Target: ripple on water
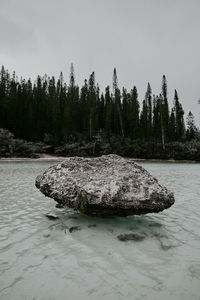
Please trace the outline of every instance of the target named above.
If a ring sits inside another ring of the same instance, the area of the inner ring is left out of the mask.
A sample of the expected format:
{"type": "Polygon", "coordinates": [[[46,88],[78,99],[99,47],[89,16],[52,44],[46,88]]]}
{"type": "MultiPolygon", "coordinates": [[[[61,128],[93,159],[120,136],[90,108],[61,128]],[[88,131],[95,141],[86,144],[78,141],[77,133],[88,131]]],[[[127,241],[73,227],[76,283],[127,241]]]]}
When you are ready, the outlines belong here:
{"type": "Polygon", "coordinates": [[[130,216],[126,218],[116,217],[105,218],[89,217],[70,210],[56,209],[54,201],[43,196],[34,186],[35,177],[51,164],[43,163],[0,163],[0,170],[0,299],[4,300],[33,299],[110,299],[145,299],[152,300],[179,299],[183,300],[198,299],[199,295],[200,263],[199,259],[200,243],[200,210],[199,206],[200,192],[199,184],[200,180],[200,164],[141,163],[161,182],[175,192],[176,200],[175,205],[162,213],[142,216],[130,216]],[[138,233],[146,238],[142,241],[133,241],[121,242],[116,236],[123,233],[138,233]],[[44,217],[50,210],[60,219],[52,221],[44,217]]]}

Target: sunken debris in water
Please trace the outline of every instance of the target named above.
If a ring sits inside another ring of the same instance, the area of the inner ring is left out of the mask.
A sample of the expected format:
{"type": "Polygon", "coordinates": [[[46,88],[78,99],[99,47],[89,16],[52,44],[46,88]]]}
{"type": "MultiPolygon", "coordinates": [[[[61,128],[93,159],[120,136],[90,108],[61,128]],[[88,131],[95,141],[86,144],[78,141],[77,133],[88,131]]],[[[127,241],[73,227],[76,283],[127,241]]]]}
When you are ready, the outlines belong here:
{"type": "Polygon", "coordinates": [[[44,195],[52,198],[59,203],[67,206],[88,215],[112,215],[125,216],[137,214],[144,214],[148,213],[159,212],[169,207],[174,204],[174,194],[159,184],[157,180],[148,172],[143,168],[132,161],[116,155],[106,155],[96,158],[71,157],[62,162],[47,169],[41,176],[37,176],[35,185],[44,195]]]}

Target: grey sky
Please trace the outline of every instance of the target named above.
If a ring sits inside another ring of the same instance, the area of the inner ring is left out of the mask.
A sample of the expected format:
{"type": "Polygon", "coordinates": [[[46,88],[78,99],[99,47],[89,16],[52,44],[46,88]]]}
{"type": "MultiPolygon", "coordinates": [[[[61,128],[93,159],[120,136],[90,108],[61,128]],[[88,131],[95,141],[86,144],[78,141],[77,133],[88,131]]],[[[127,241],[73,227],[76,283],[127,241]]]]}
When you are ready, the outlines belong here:
{"type": "Polygon", "coordinates": [[[176,87],[186,115],[190,109],[195,115],[197,124],[200,125],[200,106],[196,103],[200,95],[200,0],[84,0],[36,0],[32,1],[26,0],[0,0],[0,64],[5,66],[10,71],[15,70],[18,76],[35,78],[37,74],[45,74],[58,76],[61,70],[68,82],[70,62],[74,63],[77,84],[82,84],[84,79],[94,70],[102,91],[107,84],[112,85],[113,67],[117,68],[119,85],[129,89],[136,85],[138,89],[140,101],[143,99],[148,81],[149,81],[154,93],[159,93],[163,74],[167,76],[170,103],[172,103],[174,91],[176,87]]]}

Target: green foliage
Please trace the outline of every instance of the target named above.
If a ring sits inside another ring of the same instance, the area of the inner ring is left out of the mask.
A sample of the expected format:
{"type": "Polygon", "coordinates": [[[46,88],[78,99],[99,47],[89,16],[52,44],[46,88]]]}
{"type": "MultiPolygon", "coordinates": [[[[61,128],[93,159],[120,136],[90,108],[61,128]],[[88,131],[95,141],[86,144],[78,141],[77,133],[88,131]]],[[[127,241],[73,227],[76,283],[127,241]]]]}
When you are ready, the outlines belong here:
{"type": "Polygon", "coordinates": [[[13,157],[11,156],[18,157],[26,157],[35,158],[39,157],[36,152],[44,152],[45,148],[43,143],[36,143],[28,142],[24,140],[20,139],[15,139],[13,134],[7,130],[5,129],[0,128],[0,157],[13,157]]]}
{"type": "Polygon", "coordinates": [[[187,118],[187,125],[186,136],[188,141],[190,141],[196,138],[197,136],[197,131],[198,133],[196,126],[195,127],[194,117],[192,113],[190,112],[189,111],[187,118]]]}
{"type": "Polygon", "coordinates": [[[64,208],[64,205],[61,203],[57,203],[55,207],[60,209],[64,208]]]}
{"type": "Polygon", "coordinates": [[[176,141],[180,141],[184,139],[183,138],[185,134],[184,114],[184,112],[181,103],[180,104],[179,99],[177,91],[175,89],[174,99],[174,103],[175,121],[175,137],[176,141]]]}
{"type": "Polygon", "coordinates": [[[86,213],[87,209],[88,199],[87,200],[87,195],[83,196],[84,195],[79,194],[77,200],[77,209],[82,213],[86,213]]]}
{"type": "Polygon", "coordinates": [[[144,99],[141,105],[138,99],[138,92],[135,86],[129,91],[123,87],[122,92],[118,85],[117,72],[114,68],[113,77],[113,89],[112,94],[108,85],[103,94],[95,80],[95,73],[93,72],[80,88],[76,84],[73,64],[71,66],[68,86],[64,81],[62,71],[57,81],[54,77],[38,76],[34,84],[29,80],[18,80],[14,73],[12,77],[3,66],[0,73],[0,128],[7,128],[0,130],[0,156],[33,156],[39,153],[52,153],[69,156],[73,155],[84,156],[92,156],[111,153],[127,156],[147,158],[168,158],[183,154],[188,157],[187,150],[179,148],[179,154],[170,143],[191,141],[199,139],[199,132],[195,126],[193,114],[189,113],[187,120],[187,130],[185,130],[184,117],[184,111],[180,102],[177,91],[175,90],[173,107],[169,113],[167,80],[163,75],[160,95],[152,95],[151,85],[148,83],[144,99]]]}

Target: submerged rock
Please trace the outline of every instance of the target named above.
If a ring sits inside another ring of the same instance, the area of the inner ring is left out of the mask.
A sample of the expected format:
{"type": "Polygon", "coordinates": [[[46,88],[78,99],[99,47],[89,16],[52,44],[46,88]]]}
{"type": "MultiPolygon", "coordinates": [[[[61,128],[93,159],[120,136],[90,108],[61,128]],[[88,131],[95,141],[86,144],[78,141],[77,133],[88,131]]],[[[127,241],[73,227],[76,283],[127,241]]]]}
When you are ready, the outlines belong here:
{"type": "Polygon", "coordinates": [[[88,228],[92,228],[98,226],[95,224],[90,224],[89,223],[88,228]]]}
{"type": "Polygon", "coordinates": [[[50,220],[56,220],[60,218],[58,217],[53,214],[46,214],[45,216],[50,220]]]}
{"type": "Polygon", "coordinates": [[[121,234],[117,236],[118,239],[122,241],[126,241],[131,240],[140,241],[144,239],[145,237],[141,235],[132,233],[128,234],[121,234]]]}
{"type": "Polygon", "coordinates": [[[61,209],[65,206],[64,205],[60,203],[57,203],[55,207],[61,209]]]}
{"type": "Polygon", "coordinates": [[[73,226],[69,228],[69,232],[72,233],[72,232],[81,230],[81,227],[79,226],[73,226]]]}
{"type": "Polygon", "coordinates": [[[88,215],[112,215],[125,216],[137,214],[142,214],[158,212],[170,207],[174,202],[174,198],[173,193],[169,191],[158,183],[157,179],[153,177],[146,170],[129,159],[125,159],[116,155],[107,155],[96,158],[71,157],[60,163],[49,168],[40,176],[36,177],[36,186],[44,195],[52,198],[59,203],[80,211],[88,215]]]}

